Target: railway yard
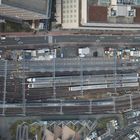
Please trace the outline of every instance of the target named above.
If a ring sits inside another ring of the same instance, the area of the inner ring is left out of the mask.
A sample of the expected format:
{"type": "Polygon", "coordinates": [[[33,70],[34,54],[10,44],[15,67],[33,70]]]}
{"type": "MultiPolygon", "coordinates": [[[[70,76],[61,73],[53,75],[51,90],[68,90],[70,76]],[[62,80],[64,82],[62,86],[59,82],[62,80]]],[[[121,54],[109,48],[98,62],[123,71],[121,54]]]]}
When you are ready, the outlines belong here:
{"type": "MultiPolygon", "coordinates": [[[[49,119],[56,118],[62,120],[75,118],[81,120],[95,117],[95,130],[102,133],[98,135],[106,140],[113,139],[122,129],[122,133],[118,139],[123,136],[125,131],[121,128],[125,128],[125,122],[128,127],[138,121],[138,116],[134,115],[139,113],[140,103],[140,90],[139,86],[140,78],[140,50],[138,46],[140,41],[139,35],[134,36],[132,35],[121,35],[121,37],[117,35],[85,35],[56,35],[52,36],[48,35],[14,37],[16,36],[9,36],[0,42],[0,114],[1,118],[11,118],[22,119],[33,117],[49,119]],[[108,119],[118,121],[118,126],[112,136],[109,129],[107,129],[108,119]],[[102,121],[102,117],[105,121],[101,122],[102,129],[98,129],[100,118],[102,121]]],[[[19,128],[24,127],[24,122],[16,126],[19,128]]],[[[129,133],[131,129],[126,129],[127,133],[129,133]]]]}
{"type": "Polygon", "coordinates": [[[0,10],[3,10],[0,14],[0,140],[140,140],[140,31],[139,27],[140,19],[140,0],[61,0],[25,0],[21,1],[15,0],[0,0],[0,10]]]}
{"type": "Polygon", "coordinates": [[[67,114],[92,114],[115,113],[120,113],[125,111],[134,109],[138,109],[140,105],[139,82],[139,62],[133,62],[128,60],[124,60],[116,57],[116,59],[103,57],[101,58],[81,58],[52,58],[51,60],[43,61],[44,60],[38,61],[27,61],[23,60],[19,61],[7,60],[0,60],[0,87],[0,98],[1,102],[0,107],[0,111],[2,115],[14,116],[15,115],[49,115],[60,114],[58,115],[67,114]]]}

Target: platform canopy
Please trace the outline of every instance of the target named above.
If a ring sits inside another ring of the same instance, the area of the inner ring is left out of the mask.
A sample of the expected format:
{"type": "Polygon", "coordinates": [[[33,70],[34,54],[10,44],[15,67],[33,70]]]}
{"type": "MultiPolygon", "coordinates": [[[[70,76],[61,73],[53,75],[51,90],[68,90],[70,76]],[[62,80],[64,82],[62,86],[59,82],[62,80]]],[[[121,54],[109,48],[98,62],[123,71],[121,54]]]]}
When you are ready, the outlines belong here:
{"type": "Polygon", "coordinates": [[[27,21],[32,20],[36,20],[47,19],[47,16],[44,14],[39,13],[32,11],[27,10],[20,8],[15,7],[3,4],[1,4],[0,7],[0,16],[3,17],[9,18],[12,19],[12,18],[18,20],[27,21]]]}

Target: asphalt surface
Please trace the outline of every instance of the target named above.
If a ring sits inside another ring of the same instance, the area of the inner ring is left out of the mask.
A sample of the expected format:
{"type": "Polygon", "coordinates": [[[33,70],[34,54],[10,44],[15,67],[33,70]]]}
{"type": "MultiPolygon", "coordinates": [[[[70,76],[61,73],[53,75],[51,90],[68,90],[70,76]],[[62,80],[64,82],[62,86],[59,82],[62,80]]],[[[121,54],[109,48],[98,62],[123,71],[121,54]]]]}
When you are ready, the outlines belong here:
{"type": "Polygon", "coordinates": [[[101,45],[109,44],[114,45],[112,44],[121,45],[123,44],[128,45],[126,44],[133,45],[139,45],[140,41],[140,37],[139,35],[135,36],[131,35],[96,35],[54,35],[52,39],[46,35],[39,36],[35,35],[37,36],[30,36],[18,37],[14,36],[10,37],[6,37],[6,39],[4,40],[0,40],[0,45],[1,49],[3,47],[21,46],[25,46],[29,45],[30,46],[34,46],[39,45],[39,46],[43,45],[60,44],[60,45],[65,44],[69,45],[78,44],[96,44],[94,45],[103,44],[101,45]]]}

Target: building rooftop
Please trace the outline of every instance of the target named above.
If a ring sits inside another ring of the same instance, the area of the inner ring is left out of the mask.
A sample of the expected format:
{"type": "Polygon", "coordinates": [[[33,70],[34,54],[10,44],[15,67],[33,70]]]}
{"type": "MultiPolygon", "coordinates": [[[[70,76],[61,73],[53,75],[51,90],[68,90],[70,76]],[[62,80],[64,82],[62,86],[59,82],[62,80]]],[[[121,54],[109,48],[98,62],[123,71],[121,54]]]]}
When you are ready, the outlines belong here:
{"type": "Polygon", "coordinates": [[[107,22],[107,11],[108,13],[107,8],[108,7],[102,6],[90,5],[88,8],[88,21],[91,22],[107,22]]]}
{"type": "Polygon", "coordinates": [[[14,19],[27,21],[28,20],[36,20],[43,19],[47,19],[47,16],[44,14],[42,14],[35,12],[23,9],[11,6],[3,4],[1,4],[0,7],[0,16],[10,18],[14,18],[14,19]]]}

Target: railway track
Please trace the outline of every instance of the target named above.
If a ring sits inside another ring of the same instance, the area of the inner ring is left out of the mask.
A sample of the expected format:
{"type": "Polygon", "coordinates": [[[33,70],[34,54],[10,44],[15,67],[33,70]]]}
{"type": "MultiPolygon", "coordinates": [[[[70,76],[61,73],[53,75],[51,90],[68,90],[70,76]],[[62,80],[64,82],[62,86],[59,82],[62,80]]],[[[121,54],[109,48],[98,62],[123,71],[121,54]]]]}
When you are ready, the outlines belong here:
{"type": "MultiPolygon", "coordinates": [[[[129,97],[130,96],[123,96],[118,98],[112,99],[92,100],[48,100],[45,102],[40,101],[32,102],[29,103],[28,101],[26,104],[26,110],[25,115],[29,116],[38,115],[52,115],[73,114],[77,115],[88,114],[102,114],[106,113],[110,114],[115,113],[119,113],[132,109],[139,109],[140,105],[140,95],[133,95],[133,97],[131,103],[129,97]],[[136,96],[137,98],[134,97],[136,96]],[[132,105],[131,104],[132,101],[132,105]]],[[[5,115],[8,116],[15,116],[22,115],[23,113],[23,108],[22,110],[23,104],[21,103],[16,103],[14,104],[5,104],[4,109],[5,107],[5,115]]],[[[3,104],[0,104],[0,114],[2,114],[3,108],[3,104]]]]}
{"type": "MultiPolygon", "coordinates": [[[[80,100],[82,99],[69,100],[81,96],[81,91],[69,91],[69,85],[61,86],[55,84],[56,98],[57,99],[55,102],[52,100],[47,100],[53,97],[54,93],[54,86],[49,87],[33,88],[28,88],[27,78],[31,78],[35,76],[40,77],[45,75],[47,78],[53,77],[53,65],[48,63],[44,62],[40,65],[41,67],[47,65],[52,67],[51,72],[47,71],[43,72],[34,72],[27,69],[28,64],[26,64],[25,75],[25,82],[23,82],[23,70],[22,63],[18,64],[18,68],[21,67],[20,71],[16,70],[17,65],[14,61],[13,63],[8,62],[6,82],[6,88],[5,92],[6,98],[5,102],[3,102],[4,87],[4,76],[5,72],[4,68],[4,64],[5,63],[1,62],[0,66],[0,73],[2,74],[0,78],[0,113],[7,116],[11,116],[22,115],[22,114],[30,116],[35,115],[44,115],[67,114],[94,114],[113,113],[117,113],[125,111],[129,109],[138,109],[140,106],[140,94],[136,94],[131,97],[127,96],[117,97],[109,99],[91,100],[80,100]],[[18,73],[20,77],[11,77],[12,75],[18,73]],[[23,105],[23,94],[25,95],[25,101],[23,105]],[[23,93],[23,89],[23,85],[25,85],[25,92],[23,93]]],[[[78,79],[78,77],[80,81],[80,71],[74,72],[76,71],[65,71],[61,72],[56,71],[55,78],[59,76],[59,80],[63,82],[61,79],[61,76],[65,77],[68,81],[68,76],[73,75],[72,82],[78,79]]],[[[102,92],[104,93],[107,89],[94,89],[83,90],[83,95],[89,94],[91,95],[95,94],[96,95],[102,92]]],[[[96,75],[103,74],[102,71],[84,71],[83,73],[86,78],[88,78],[88,75],[96,75]]],[[[113,70],[103,72],[106,77],[109,73],[113,75],[113,70]]],[[[116,71],[120,74],[126,73],[122,66],[121,70],[116,71]]],[[[68,62],[67,66],[71,66],[70,62],[72,60],[65,60],[68,62]]],[[[114,88],[111,88],[107,91],[114,90],[114,88]]],[[[118,90],[125,90],[119,87],[118,90]]],[[[112,60],[109,65],[113,65],[112,60]]],[[[131,73],[131,68],[130,70],[127,74],[131,73]]],[[[72,62],[75,66],[74,60],[72,62]]],[[[110,80],[114,79],[112,76],[110,80]]],[[[90,68],[91,66],[90,62],[89,64],[90,68]]],[[[79,84],[81,87],[81,83],[79,83],[79,84]]],[[[58,63],[62,63],[61,61],[58,63]]],[[[32,63],[35,64],[36,67],[36,63],[32,63]]]]}

